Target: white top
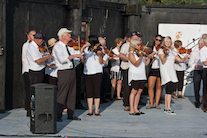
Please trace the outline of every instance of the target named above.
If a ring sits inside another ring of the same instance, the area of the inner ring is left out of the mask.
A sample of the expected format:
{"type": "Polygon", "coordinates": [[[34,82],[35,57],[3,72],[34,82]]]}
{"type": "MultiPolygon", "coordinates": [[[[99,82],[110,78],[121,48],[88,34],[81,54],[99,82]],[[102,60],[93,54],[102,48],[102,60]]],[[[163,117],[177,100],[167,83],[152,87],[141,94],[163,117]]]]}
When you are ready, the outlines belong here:
{"type": "MultiPolygon", "coordinates": [[[[128,84],[131,85],[130,82],[133,80],[144,80],[148,79],[146,77],[145,64],[145,60],[143,57],[138,67],[134,66],[129,60],[129,64],[128,77],[128,84]]],[[[134,51],[133,55],[134,54],[136,61],[140,59],[139,58],[134,51]]],[[[130,53],[132,53],[131,51],[130,53]]]]}
{"type": "Polygon", "coordinates": [[[102,73],[103,72],[103,68],[102,64],[99,63],[99,58],[98,54],[95,53],[88,50],[89,47],[87,47],[84,52],[85,52],[85,60],[83,73],[86,75],[93,75],[98,73],[102,73]]]}
{"type": "MultiPolygon", "coordinates": [[[[186,62],[184,61],[182,62],[175,62],[175,70],[178,71],[185,71],[186,69],[186,62]]],[[[181,54],[175,51],[177,51],[176,47],[175,49],[174,47],[173,52],[176,54],[174,55],[178,55],[182,58],[183,58],[188,54],[181,54]]]]}
{"type": "Polygon", "coordinates": [[[154,45],[153,52],[154,52],[158,53],[154,55],[154,60],[152,64],[152,67],[150,68],[155,69],[159,69],[160,64],[159,61],[158,51],[157,51],[155,46],[154,45]]]}
{"type": "MultiPolygon", "coordinates": [[[[70,52],[70,53],[77,54],[81,54],[80,51],[81,50],[76,50],[72,47],[68,47],[68,48],[70,52]]],[[[77,67],[80,63],[80,61],[81,63],[80,58],[76,58],[72,59],[74,60],[75,67],[77,67]]]]}
{"type": "Polygon", "coordinates": [[[26,73],[24,72],[29,72],[28,64],[26,54],[29,43],[29,40],[28,40],[23,44],[22,49],[22,74],[26,73]]]}
{"type": "Polygon", "coordinates": [[[198,65],[203,66],[202,62],[201,62],[199,54],[199,50],[197,46],[191,53],[190,56],[189,63],[188,63],[190,67],[194,70],[200,70],[196,68],[195,69],[195,65],[198,65]]]}
{"type": "MultiPolygon", "coordinates": [[[[120,68],[120,58],[119,57],[116,57],[112,59],[116,59],[116,61],[111,61],[111,71],[118,72],[119,72],[120,68]]],[[[116,46],[114,49],[111,50],[115,53],[113,54],[119,55],[120,53],[117,48],[116,46]]]]}
{"type": "MultiPolygon", "coordinates": [[[[164,64],[163,65],[160,59],[160,67],[161,81],[161,85],[163,85],[171,81],[174,82],[172,83],[178,82],[178,81],[174,65],[175,59],[175,54],[170,50],[169,54],[167,55],[166,60],[164,64]]],[[[162,48],[161,47],[158,51],[158,55],[163,54],[164,54],[164,53],[162,48]]]]}
{"type": "MultiPolygon", "coordinates": [[[[66,49],[66,44],[65,44],[61,41],[60,41],[56,43],[53,48],[53,54],[56,66],[57,66],[58,70],[72,69],[73,67],[72,60],[74,59],[70,60],[68,59],[69,55],[66,49]]],[[[72,53],[73,51],[67,47],[71,55],[74,55],[74,53],[72,53]]]]}
{"type": "MultiPolygon", "coordinates": [[[[131,43],[127,42],[125,43],[121,46],[120,54],[121,53],[122,53],[128,57],[129,51],[130,44],[129,46],[129,44],[131,43]]],[[[126,61],[122,60],[121,64],[121,68],[125,70],[129,68],[129,64],[128,61],[126,61]]]]}
{"type": "Polygon", "coordinates": [[[43,58],[43,57],[40,51],[39,52],[39,48],[37,44],[33,41],[29,43],[26,54],[27,55],[28,67],[30,69],[34,71],[38,71],[42,70],[45,66],[45,62],[41,63],[42,64],[37,64],[35,61],[41,58],[43,58]]]}
{"type": "MultiPolygon", "coordinates": [[[[52,67],[54,66],[46,66],[45,70],[45,74],[48,74],[50,76],[58,78],[57,77],[57,70],[58,72],[57,66],[52,67]]],[[[55,64],[54,58],[52,61],[52,59],[48,59],[46,63],[53,64],[51,63],[55,64]]]]}
{"type": "MultiPolygon", "coordinates": [[[[204,47],[200,49],[200,58],[201,62],[207,61],[207,47],[205,45],[204,47]]],[[[207,68],[207,65],[206,67],[203,63],[203,68],[207,68]]]]}

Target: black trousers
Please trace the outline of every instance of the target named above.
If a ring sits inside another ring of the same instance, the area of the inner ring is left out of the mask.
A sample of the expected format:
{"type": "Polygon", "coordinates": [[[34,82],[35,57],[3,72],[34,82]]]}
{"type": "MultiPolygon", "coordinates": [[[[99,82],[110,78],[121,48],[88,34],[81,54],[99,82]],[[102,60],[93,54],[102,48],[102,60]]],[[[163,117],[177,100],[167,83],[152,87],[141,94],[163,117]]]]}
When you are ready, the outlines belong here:
{"type": "Polygon", "coordinates": [[[105,100],[107,92],[108,92],[110,83],[109,68],[108,67],[104,67],[103,70],[102,79],[101,84],[101,88],[100,86],[101,90],[100,89],[101,96],[101,100],[105,100]]]}
{"type": "Polygon", "coordinates": [[[44,80],[45,68],[41,69],[43,70],[37,71],[29,70],[30,83],[31,85],[34,84],[39,83],[43,83],[44,80]]]}
{"type": "Polygon", "coordinates": [[[24,72],[23,75],[24,84],[25,92],[25,96],[26,94],[25,99],[25,108],[27,111],[30,107],[30,83],[29,72],[24,72]]]}
{"type": "Polygon", "coordinates": [[[122,70],[123,74],[123,96],[124,106],[129,106],[129,102],[130,88],[128,84],[128,69],[126,70],[122,70]]]}
{"type": "Polygon", "coordinates": [[[202,72],[204,71],[198,70],[194,70],[193,74],[193,78],[194,92],[195,96],[196,104],[200,104],[200,94],[199,93],[200,89],[200,85],[202,78],[202,72]]]}
{"type": "Polygon", "coordinates": [[[173,84],[173,91],[176,91],[178,87],[178,91],[182,91],[183,87],[183,82],[184,84],[183,80],[184,82],[184,71],[176,71],[177,76],[178,80],[178,82],[173,84]]]}
{"type": "Polygon", "coordinates": [[[203,86],[204,93],[203,98],[203,106],[205,110],[207,107],[207,68],[205,68],[204,67],[202,76],[203,80],[203,84],[204,88],[203,86]]]}
{"type": "Polygon", "coordinates": [[[82,106],[81,99],[81,88],[82,84],[81,86],[82,82],[81,79],[83,75],[83,64],[81,63],[75,68],[76,70],[76,104],[74,105],[78,106],[82,106]]]}
{"type": "Polygon", "coordinates": [[[75,108],[76,96],[76,75],[75,70],[59,70],[58,73],[58,81],[57,85],[58,89],[57,94],[57,117],[60,118],[62,117],[62,112],[64,108],[65,103],[67,108],[68,117],[73,117],[75,108]]]}

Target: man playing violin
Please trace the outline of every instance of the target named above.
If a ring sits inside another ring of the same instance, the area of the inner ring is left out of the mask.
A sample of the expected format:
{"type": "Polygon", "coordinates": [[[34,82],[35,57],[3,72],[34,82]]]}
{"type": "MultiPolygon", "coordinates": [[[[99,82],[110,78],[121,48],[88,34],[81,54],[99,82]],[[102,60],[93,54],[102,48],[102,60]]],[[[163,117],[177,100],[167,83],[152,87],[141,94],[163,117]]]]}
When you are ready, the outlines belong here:
{"type": "Polygon", "coordinates": [[[207,37],[206,37],[202,40],[201,38],[201,41],[203,41],[204,45],[203,49],[202,47],[201,49],[199,53],[200,53],[200,59],[203,64],[203,72],[202,76],[203,80],[203,92],[204,90],[203,95],[203,104],[204,112],[207,113],[207,53],[206,55],[207,51],[207,37]]]}
{"type": "Polygon", "coordinates": [[[30,86],[29,71],[27,59],[26,54],[29,43],[34,39],[34,34],[35,36],[36,32],[37,31],[31,30],[27,33],[26,32],[27,37],[27,41],[23,44],[22,49],[22,73],[24,81],[24,86],[26,95],[25,99],[26,97],[25,102],[25,110],[27,110],[27,115],[25,115],[29,117],[30,115],[30,109],[29,111],[30,107],[30,86]]]}
{"type": "Polygon", "coordinates": [[[49,59],[53,59],[53,56],[49,55],[43,57],[39,49],[39,46],[37,45],[41,45],[45,39],[44,35],[40,32],[38,32],[34,35],[34,39],[29,45],[27,51],[27,58],[29,70],[30,82],[31,86],[32,84],[41,83],[42,83],[44,79],[45,63],[45,61],[49,59]]]}
{"type": "Polygon", "coordinates": [[[68,116],[67,119],[74,120],[81,120],[81,119],[75,116],[74,113],[75,109],[76,89],[76,80],[75,65],[73,60],[74,58],[78,58],[82,59],[82,56],[79,54],[75,54],[71,51],[69,49],[67,44],[71,39],[71,34],[69,34],[73,31],[66,29],[68,28],[62,28],[58,31],[57,35],[58,35],[60,41],[55,44],[53,48],[53,54],[57,68],[58,68],[58,81],[57,85],[58,89],[57,94],[57,120],[58,122],[62,122],[61,116],[62,118],[62,112],[64,108],[65,103],[67,107],[67,112],[68,116]]]}

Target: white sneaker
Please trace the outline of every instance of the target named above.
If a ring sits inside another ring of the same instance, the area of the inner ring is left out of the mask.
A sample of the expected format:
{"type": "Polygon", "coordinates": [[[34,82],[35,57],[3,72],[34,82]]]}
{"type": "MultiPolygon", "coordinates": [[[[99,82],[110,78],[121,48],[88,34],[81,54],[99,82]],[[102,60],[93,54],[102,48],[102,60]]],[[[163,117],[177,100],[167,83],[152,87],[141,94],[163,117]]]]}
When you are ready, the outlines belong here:
{"type": "Polygon", "coordinates": [[[176,115],[176,112],[170,109],[164,109],[164,113],[171,115],[176,115]]]}

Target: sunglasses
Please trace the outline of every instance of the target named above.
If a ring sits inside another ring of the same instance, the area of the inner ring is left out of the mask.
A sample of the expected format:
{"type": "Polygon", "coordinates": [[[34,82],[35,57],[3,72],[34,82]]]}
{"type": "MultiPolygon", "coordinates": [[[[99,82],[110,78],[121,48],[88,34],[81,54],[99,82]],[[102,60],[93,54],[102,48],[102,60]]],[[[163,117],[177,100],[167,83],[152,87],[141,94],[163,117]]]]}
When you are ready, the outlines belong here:
{"type": "Polygon", "coordinates": [[[156,41],[160,41],[161,42],[163,40],[155,39],[156,41]]]}

